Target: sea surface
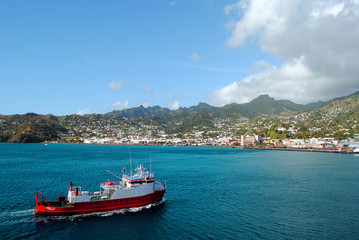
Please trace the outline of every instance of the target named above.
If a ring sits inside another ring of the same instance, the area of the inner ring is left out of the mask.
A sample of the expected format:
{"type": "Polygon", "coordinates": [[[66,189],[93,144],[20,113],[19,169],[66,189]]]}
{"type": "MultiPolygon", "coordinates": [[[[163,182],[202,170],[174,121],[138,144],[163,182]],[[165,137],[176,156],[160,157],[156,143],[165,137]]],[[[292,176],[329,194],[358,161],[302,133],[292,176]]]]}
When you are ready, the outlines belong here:
{"type": "Polygon", "coordinates": [[[359,156],[324,153],[272,151],[205,147],[169,147],[93,145],[49,144],[15,144],[1,143],[0,148],[0,239],[359,239],[359,156]],[[35,204],[34,191],[41,191],[47,199],[55,199],[60,195],[66,195],[70,181],[86,190],[98,191],[100,182],[117,179],[105,171],[118,173],[122,167],[130,168],[129,148],[131,152],[133,166],[142,163],[149,169],[151,157],[151,168],[157,179],[168,184],[165,199],[160,203],[138,208],[127,209],[101,213],[60,217],[43,217],[35,216],[33,211],[35,204]]]}

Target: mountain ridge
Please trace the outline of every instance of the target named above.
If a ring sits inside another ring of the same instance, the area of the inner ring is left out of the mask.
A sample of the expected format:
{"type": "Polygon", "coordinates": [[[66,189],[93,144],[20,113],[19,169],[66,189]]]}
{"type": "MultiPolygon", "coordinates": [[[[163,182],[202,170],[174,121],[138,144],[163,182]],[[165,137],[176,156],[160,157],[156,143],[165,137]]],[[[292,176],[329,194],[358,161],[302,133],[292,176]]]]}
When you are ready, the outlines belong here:
{"type": "Polygon", "coordinates": [[[116,110],[105,114],[116,117],[134,118],[152,116],[161,116],[163,117],[176,116],[180,114],[188,114],[198,112],[207,113],[213,115],[213,117],[236,117],[240,116],[247,117],[252,117],[258,114],[280,114],[284,112],[304,112],[312,110],[325,104],[325,102],[310,103],[305,105],[295,103],[289,100],[276,100],[267,94],[263,94],[247,103],[237,104],[239,103],[233,103],[225,105],[221,107],[216,107],[206,103],[201,102],[197,105],[188,107],[181,107],[175,110],[171,110],[167,108],[163,108],[159,106],[147,107],[142,106],[121,110],[116,110]]]}
{"type": "Polygon", "coordinates": [[[205,103],[200,103],[196,106],[182,107],[176,110],[172,110],[158,106],[148,107],[141,106],[105,114],[67,115],[62,116],[42,115],[34,113],[7,115],[0,115],[0,142],[35,142],[52,141],[60,139],[66,142],[73,141],[73,138],[84,136],[89,133],[101,136],[107,136],[109,131],[121,129],[129,134],[136,129],[147,128],[146,132],[152,132],[154,137],[164,133],[173,135],[199,131],[207,131],[214,136],[218,136],[214,133],[222,128],[223,124],[229,126],[238,134],[257,134],[266,136],[270,132],[274,134],[276,130],[273,126],[295,129],[299,132],[296,137],[334,136],[342,139],[350,135],[359,134],[359,91],[350,95],[334,99],[325,103],[320,102],[303,105],[286,100],[276,100],[268,95],[261,95],[247,103],[242,104],[232,103],[218,108],[205,103]],[[291,125],[287,119],[292,119],[291,125]],[[268,124],[272,126],[269,131],[268,124]],[[264,121],[267,127],[263,126],[264,121]]]}

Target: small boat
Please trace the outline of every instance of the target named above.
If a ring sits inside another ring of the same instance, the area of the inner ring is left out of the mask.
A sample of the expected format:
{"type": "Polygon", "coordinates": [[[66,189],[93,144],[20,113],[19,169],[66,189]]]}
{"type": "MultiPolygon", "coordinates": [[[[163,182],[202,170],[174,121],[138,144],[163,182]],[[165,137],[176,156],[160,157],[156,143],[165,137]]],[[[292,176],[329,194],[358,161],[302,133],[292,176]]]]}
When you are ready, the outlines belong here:
{"type": "Polygon", "coordinates": [[[340,149],[336,151],[335,152],[335,153],[350,154],[359,154],[359,147],[345,147],[340,149]]]}
{"type": "Polygon", "coordinates": [[[154,175],[146,170],[141,164],[140,166],[134,169],[135,173],[127,175],[124,168],[120,171],[123,173],[121,180],[113,182],[109,180],[100,184],[100,191],[94,192],[82,191],[81,186],[73,186],[70,181],[67,197],[60,195],[56,201],[47,201],[41,192],[35,193],[36,207],[34,211],[38,215],[66,215],[115,210],[125,208],[139,207],[158,202],[162,200],[166,189],[166,185],[158,181],[155,181],[154,175]]]}

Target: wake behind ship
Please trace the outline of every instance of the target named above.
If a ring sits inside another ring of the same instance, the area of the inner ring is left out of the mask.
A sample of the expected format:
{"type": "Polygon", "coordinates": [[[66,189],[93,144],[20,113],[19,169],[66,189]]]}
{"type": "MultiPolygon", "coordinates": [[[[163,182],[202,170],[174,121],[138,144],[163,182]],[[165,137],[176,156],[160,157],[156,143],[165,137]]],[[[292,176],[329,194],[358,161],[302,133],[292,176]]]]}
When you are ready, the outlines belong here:
{"type": "Polygon", "coordinates": [[[103,211],[108,211],[125,208],[129,208],[143,206],[161,201],[166,190],[166,185],[158,181],[155,181],[154,175],[150,173],[141,165],[135,169],[135,174],[126,175],[124,171],[121,181],[115,182],[107,181],[100,184],[100,191],[91,193],[87,191],[82,191],[81,187],[77,186],[73,186],[70,182],[67,199],[65,196],[59,196],[57,201],[47,201],[41,192],[35,194],[36,205],[35,214],[42,215],[65,215],[87,213],[103,211]]]}

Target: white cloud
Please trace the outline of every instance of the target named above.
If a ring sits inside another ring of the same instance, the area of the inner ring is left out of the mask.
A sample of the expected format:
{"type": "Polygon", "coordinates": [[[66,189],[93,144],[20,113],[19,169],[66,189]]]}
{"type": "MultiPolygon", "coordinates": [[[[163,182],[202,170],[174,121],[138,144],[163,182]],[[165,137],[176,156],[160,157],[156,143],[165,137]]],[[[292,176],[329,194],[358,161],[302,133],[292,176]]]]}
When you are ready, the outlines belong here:
{"type": "Polygon", "coordinates": [[[200,61],[201,59],[201,58],[197,53],[193,53],[190,57],[193,61],[200,61]]]}
{"type": "Polygon", "coordinates": [[[144,87],[144,92],[151,94],[153,94],[154,93],[153,89],[148,87],[144,87]]]}
{"type": "Polygon", "coordinates": [[[117,91],[121,91],[123,88],[123,86],[122,81],[112,82],[114,81],[110,82],[109,87],[111,90],[117,91]]]}
{"type": "Polygon", "coordinates": [[[169,4],[170,7],[174,6],[176,3],[175,1],[171,1],[169,4]]]}
{"type": "Polygon", "coordinates": [[[335,17],[342,11],[344,7],[344,3],[342,2],[338,3],[334,3],[327,6],[322,4],[319,1],[317,9],[316,7],[311,11],[311,15],[316,18],[318,18],[323,17],[327,15],[331,15],[335,17]]]}
{"type": "MultiPolygon", "coordinates": [[[[211,103],[215,105],[222,105],[227,103],[248,101],[261,94],[266,93],[278,99],[288,99],[300,103],[321,100],[327,100],[334,97],[352,93],[359,89],[359,67],[357,59],[359,55],[359,1],[348,0],[344,1],[330,0],[293,0],[289,1],[275,0],[268,1],[262,0],[246,0],[228,6],[223,10],[227,15],[231,14],[230,34],[227,40],[227,46],[233,48],[248,45],[258,44],[263,51],[269,53],[284,61],[282,66],[268,66],[256,73],[215,91],[211,95],[211,103]],[[236,18],[233,22],[233,14],[236,18]]],[[[253,69],[259,64],[263,63],[258,62],[253,64],[253,69]]]]}
{"type": "Polygon", "coordinates": [[[295,102],[302,103],[317,101],[317,99],[326,99],[328,95],[324,94],[318,95],[321,89],[327,89],[331,86],[322,86],[321,81],[324,81],[303,64],[303,59],[298,59],[291,62],[287,63],[280,67],[272,66],[261,72],[247,77],[241,81],[235,82],[220,89],[213,92],[210,96],[210,100],[211,104],[220,106],[234,102],[239,103],[245,103],[262,94],[268,94],[277,99],[287,99],[295,102]]]}
{"type": "Polygon", "coordinates": [[[255,71],[259,71],[269,69],[267,68],[271,67],[271,64],[270,64],[264,60],[260,60],[255,62],[254,61],[252,68],[255,71]]]}
{"type": "Polygon", "coordinates": [[[229,5],[225,6],[224,11],[225,14],[228,14],[235,10],[237,10],[237,11],[241,9],[246,8],[247,2],[248,1],[239,1],[239,2],[229,5]]]}
{"type": "Polygon", "coordinates": [[[166,107],[172,110],[177,110],[180,106],[180,102],[178,101],[174,101],[174,102],[167,104],[167,106],[166,107]]]}
{"type": "Polygon", "coordinates": [[[178,110],[176,109],[180,108],[180,104],[179,100],[185,98],[183,94],[181,93],[178,93],[174,94],[168,94],[167,97],[167,102],[166,107],[172,110],[178,110]]]}
{"type": "Polygon", "coordinates": [[[178,93],[174,94],[168,94],[168,96],[166,97],[170,98],[174,99],[172,98],[179,99],[183,99],[184,97],[185,96],[181,93],[178,93]]]}
{"type": "Polygon", "coordinates": [[[90,108],[86,108],[84,109],[83,109],[77,112],[78,115],[82,115],[89,114],[91,113],[91,109],[90,108]]]}
{"type": "Polygon", "coordinates": [[[113,104],[112,106],[112,110],[122,110],[127,108],[129,103],[129,101],[127,100],[124,102],[118,101],[113,104]]]}

